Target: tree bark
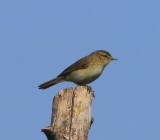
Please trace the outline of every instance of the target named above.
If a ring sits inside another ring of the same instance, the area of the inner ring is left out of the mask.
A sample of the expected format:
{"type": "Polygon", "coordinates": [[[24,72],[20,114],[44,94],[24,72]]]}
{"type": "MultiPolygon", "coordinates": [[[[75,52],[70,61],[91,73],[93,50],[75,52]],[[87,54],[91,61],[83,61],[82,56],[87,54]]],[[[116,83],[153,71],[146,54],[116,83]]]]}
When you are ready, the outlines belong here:
{"type": "Polygon", "coordinates": [[[53,101],[52,112],[51,121],[51,125],[41,130],[47,135],[48,140],[87,140],[88,136],[89,129],[91,125],[92,121],[92,114],[91,116],[93,92],[90,86],[77,86],[75,89],[71,88],[67,88],[63,90],[62,90],[54,97],[53,101]]]}

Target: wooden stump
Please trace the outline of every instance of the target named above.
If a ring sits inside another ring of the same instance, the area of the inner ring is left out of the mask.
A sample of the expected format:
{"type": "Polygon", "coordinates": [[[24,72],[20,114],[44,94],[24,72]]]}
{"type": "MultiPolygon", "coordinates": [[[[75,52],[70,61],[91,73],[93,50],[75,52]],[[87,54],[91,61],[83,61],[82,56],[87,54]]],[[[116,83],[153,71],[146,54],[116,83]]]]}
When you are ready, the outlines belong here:
{"type": "Polygon", "coordinates": [[[67,88],[63,90],[62,90],[54,97],[53,101],[52,112],[51,121],[51,125],[41,130],[47,135],[48,140],[87,140],[88,136],[89,129],[91,125],[92,121],[92,115],[91,115],[93,92],[90,86],[77,86],[75,89],[71,88],[67,88]]]}

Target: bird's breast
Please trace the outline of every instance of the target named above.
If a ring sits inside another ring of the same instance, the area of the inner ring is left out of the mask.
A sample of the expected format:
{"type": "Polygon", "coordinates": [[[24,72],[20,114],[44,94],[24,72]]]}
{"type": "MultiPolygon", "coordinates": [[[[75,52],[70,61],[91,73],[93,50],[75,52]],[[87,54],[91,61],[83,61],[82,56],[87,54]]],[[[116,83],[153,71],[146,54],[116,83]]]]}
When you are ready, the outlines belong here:
{"type": "Polygon", "coordinates": [[[103,70],[103,67],[89,67],[85,69],[80,69],[70,73],[66,78],[67,81],[71,81],[75,83],[80,85],[84,85],[92,82],[98,78],[101,74],[103,70]]]}

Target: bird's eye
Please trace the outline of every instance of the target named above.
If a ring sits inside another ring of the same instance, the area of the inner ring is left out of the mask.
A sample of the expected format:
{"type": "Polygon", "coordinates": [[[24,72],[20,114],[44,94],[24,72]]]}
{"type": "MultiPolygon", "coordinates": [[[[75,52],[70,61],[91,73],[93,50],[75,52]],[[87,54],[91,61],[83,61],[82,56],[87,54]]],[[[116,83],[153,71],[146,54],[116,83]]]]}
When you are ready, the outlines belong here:
{"type": "Polygon", "coordinates": [[[109,57],[105,54],[102,54],[103,57],[109,57]]]}

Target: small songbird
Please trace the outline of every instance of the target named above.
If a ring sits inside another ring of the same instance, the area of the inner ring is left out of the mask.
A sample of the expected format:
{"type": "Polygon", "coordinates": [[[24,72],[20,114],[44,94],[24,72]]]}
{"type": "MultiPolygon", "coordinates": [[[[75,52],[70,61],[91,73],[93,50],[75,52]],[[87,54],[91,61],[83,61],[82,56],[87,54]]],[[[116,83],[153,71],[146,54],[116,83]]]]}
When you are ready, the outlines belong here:
{"type": "Polygon", "coordinates": [[[58,83],[65,81],[69,81],[79,85],[85,85],[90,83],[97,79],[102,73],[106,65],[107,65],[113,60],[117,60],[117,59],[112,57],[110,53],[104,50],[98,50],[94,52],[83,58],[82,58],[73,64],[71,65],[67,68],[60,74],[55,78],[40,85],[39,84],[39,89],[46,89],[58,83]]]}

